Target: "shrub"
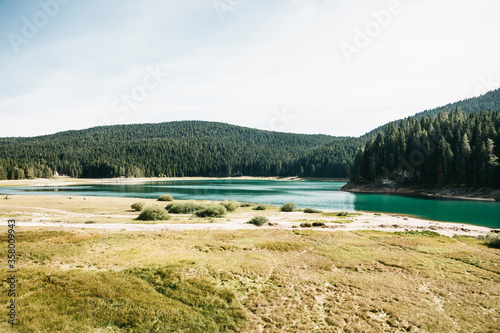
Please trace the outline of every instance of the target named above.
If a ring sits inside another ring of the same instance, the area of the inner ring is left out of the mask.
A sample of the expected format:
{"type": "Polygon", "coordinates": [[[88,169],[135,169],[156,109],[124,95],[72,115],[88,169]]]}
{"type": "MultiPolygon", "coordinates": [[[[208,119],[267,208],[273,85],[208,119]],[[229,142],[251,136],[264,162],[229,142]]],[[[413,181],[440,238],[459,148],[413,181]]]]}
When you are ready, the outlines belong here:
{"type": "Polygon", "coordinates": [[[304,209],[304,213],[322,213],[322,211],[320,210],[313,209],[309,207],[307,207],[304,209]]]}
{"type": "Polygon", "coordinates": [[[250,207],[253,205],[250,203],[242,203],[241,202],[240,207],[250,207]]]}
{"type": "Polygon", "coordinates": [[[500,248],[500,234],[496,233],[490,233],[485,237],[486,241],[486,245],[489,247],[494,248],[500,248]]]}
{"type": "Polygon", "coordinates": [[[312,224],[310,223],[301,223],[300,226],[304,228],[308,228],[312,227],[312,224]]]}
{"type": "Polygon", "coordinates": [[[325,225],[325,223],[321,222],[313,222],[312,226],[315,227],[324,227],[325,225]]]}
{"type": "Polygon", "coordinates": [[[194,203],[189,202],[187,203],[179,203],[171,204],[167,205],[166,209],[167,209],[169,213],[176,214],[186,214],[195,213],[195,212],[203,209],[207,207],[206,206],[194,203]]]}
{"type": "Polygon", "coordinates": [[[239,209],[240,205],[236,200],[228,201],[227,200],[220,204],[223,205],[226,209],[226,210],[230,212],[235,211],[238,207],[239,209]]]}
{"type": "Polygon", "coordinates": [[[142,202],[136,202],[131,205],[131,209],[135,210],[136,211],[141,211],[144,207],[145,204],[142,202]]]}
{"type": "Polygon", "coordinates": [[[267,208],[267,207],[263,205],[259,205],[255,207],[254,206],[253,210],[266,210],[267,208]]]}
{"type": "Polygon", "coordinates": [[[172,195],[168,194],[163,194],[165,195],[162,195],[158,197],[158,201],[173,201],[174,199],[172,195]]]}
{"type": "Polygon", "coordinates": [[[261,226],[269,222],[269,219],[265,217],[261,216],[257,216],[253,218],[247,223],[252,224],[257,226],[261,226]]]}
{"type": "Polygon", "coordinates": [[[222,205],[209,205],[202,209],[195,212],[196,216],[201,217],[221,217],[227,214],[227,212],[226,208],[222,205]]]}
{"type": "Polygon", "coordinates": [[[281,211],[286,212],[293,212],[298,210],[298,208],[296,204],[291,202],[285,204],[281,207],[281,211]]]}
{"type": "Polygon", "coordinates": [[[343,217],[348,216],[349,212],[345,211],[341,211],[343,212],[340,212],[336,215],[339,216],[345,216],[343,217]]]}
{"type": "Polygon", "coordinates": [[[170,219],[170,216],[165,210],[155,206],[149,206],[151,207],[146,207],[137,218],[137,220],[147,221],[166,220],[170,219]]]}

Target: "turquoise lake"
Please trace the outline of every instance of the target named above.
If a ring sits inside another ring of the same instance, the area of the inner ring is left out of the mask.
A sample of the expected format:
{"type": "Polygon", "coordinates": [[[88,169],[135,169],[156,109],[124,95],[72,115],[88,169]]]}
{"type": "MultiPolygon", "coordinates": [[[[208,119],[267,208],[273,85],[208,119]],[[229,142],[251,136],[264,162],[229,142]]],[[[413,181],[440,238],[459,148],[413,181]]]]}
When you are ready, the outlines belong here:
{"type": "Polygon", "coordinates": [[[356,194],[339,191],[345,183],[337,182],[295,181],[255,180],[232,180],[189,180],[148,182],[136,184],[106,184],[46,187],[18,187],[0,188],[0,194],[7,195],[42,195],[109,196],[147,198],[155,198],[162,194],[170,193],[177,199],[221,200],[234,199],[238,201],[280,205],[289,202],[295,202],[301,208],[309,207],[320,209],[369,211],[406,214],[437,221],[456,222],[479,225],[494,228],[500,228],[500,203],[494,202],[440,200],[377,194],[356,194]]]}

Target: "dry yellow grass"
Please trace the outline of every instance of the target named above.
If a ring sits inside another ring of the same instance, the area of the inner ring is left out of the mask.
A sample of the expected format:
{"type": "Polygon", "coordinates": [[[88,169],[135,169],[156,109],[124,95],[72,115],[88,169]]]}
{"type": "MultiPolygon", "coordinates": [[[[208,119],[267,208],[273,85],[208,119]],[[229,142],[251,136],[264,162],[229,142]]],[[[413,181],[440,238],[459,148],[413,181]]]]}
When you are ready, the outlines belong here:
{"type": "MultiPolygon", "coordinates": [[[[488,248],[478,239],[463,237],[449,238],[364,231],[354,232],[330,232],[307,230],[262,230],[208,231],[118,232],[72,229],[28,228],[18,227],[18,251],[22,254],[18,260],[19,282],[18,289],[19,321],[16,332],[142,332],[159,331],[211,332],[230,331],[255,332],[355,332],[364,331],[387,332],[411,331],[428,332],[492,332],[498,329],[500,322],[500,250],[488,248]]],[[[0,249],[0,265],[6,267],[6,246],[0,249]]],[[[1,227],[2,244],[6,244],[6,227],[1,227]]],[[[0,329],[7,330],[8,325],[3,315],[0,329]]],[[[0,298],[4,305],[9,301],[5,292],[0,298]]]]}

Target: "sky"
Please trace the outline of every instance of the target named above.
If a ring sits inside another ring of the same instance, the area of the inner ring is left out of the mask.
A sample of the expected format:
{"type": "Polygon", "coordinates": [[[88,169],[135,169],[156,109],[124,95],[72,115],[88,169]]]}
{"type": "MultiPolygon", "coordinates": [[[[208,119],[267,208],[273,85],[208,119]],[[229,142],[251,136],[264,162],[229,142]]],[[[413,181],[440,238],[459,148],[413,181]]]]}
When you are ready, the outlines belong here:
{"type": "Polygon", "coordinates": [[[0,137],[41,135],[105,125],[195,120],[215,121],[268,130],[341,136],[359,136],[387,122],[409,116],[421,111],[485,93],[500,86],[500,46],[498,42],[500,1],[496,0],[272,0],[37,0],[0,0],[0,137]]]}

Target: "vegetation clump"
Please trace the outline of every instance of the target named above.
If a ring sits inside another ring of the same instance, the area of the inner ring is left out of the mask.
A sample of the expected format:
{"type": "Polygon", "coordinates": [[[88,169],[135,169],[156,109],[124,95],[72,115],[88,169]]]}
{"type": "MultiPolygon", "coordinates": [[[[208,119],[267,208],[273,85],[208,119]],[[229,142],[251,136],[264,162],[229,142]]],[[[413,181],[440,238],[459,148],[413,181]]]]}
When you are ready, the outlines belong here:
{"type": "Polygon", "coordinates": [[[195,215],[199,217],[221,217],[227,214],[227,209],[222,205],[209,205],[204,208],[195,212],[195,215]]]}
{"type": "Polygon", "coordinates": [[[267,209],[268,208],[264,205],[259,205],[255,207],[254,206],[253,210],[260,210],[262,211],[267,209]]]}
{"type": "Polygon", "coordinates": [[[441,235],[438,233],[433,231],[427,230],[418,231],[416,230],[411,230],[405,229],[405,231],[403,232],[395,232],[396,235],[402,235],[421,236],[438,237],[441,235]]]}
{"type": "Polygon", "coordinates": [[[313,209],[309,207],[307,207],[304,209],[304,213],[322,213],[322,211],[320,210],[313,209]]]}
{"type": "Polygon", "coordinates": [[[241,202],[240,207],[250,207],[253,205],[250,203],[242,203],[241,202]]]}
{"type": "Polygon", "coordinates": [[[284,252],[302,250],[304,247],[304,245],[296,242],[284,241],[265,241],[257,244],[256,245],[258,248],[273,251],[279,251],[284,252]]]}
{"type": "Polygon", "coordinates": [[[227,200],[220,204],[223,205],[225,207],[228,212],[230,212],[234,211],[241,206],[240,205],[236,200],[227,201],[227,200]]]}
{"type": "Polygon", "coordinates": [[[158,201],[173,201],[174,199],[172,195],[168,194],[163,194],[165,195],[162,195],[158,197],[158,201]]]}
{"type": "Polygon", "coordinates": [[[142,202],[136,202],[131,205],[131,209],[135,210],[136,211],[140,211],[144,208],[145,204],[142,202]]]}
{"type": "Polygon", "coordinates": [[[500,234],[496,233],[490,233],[485,237],[486,241],[486,245],[489,247],[494,248],[500,248],[500,234]]]}
{"type": "Polygon", "coordinates": [[[252,224],[257,226],[261,226],[267,223],[269,223],[269,219],[263,216],[257,216],[253,218],[247,223],[252,224]]]}
{"type": "Polygon", "coordinates": [[[345,211],[341,211],[343,212],[339,212],[337,215],[337,216],[341,216],[345,217],[349,215],[349,212],[345,211]]]}
{"type": "Polygon", "coordinates": [[[137,220],[146,221],[166,220],[170,219],[170,216],[165,210],[155,206],[149,206],[151,207],[146,207],[137,218],[137,220]]]}
{"type": "Polygon", "coordinates": [[[169,213],[174,214],[190,214],[203,209],[207,207],[206,206],[199,204],[189,202],[187,203],[173,203],[166,206],[166,209],[169,213]]]}
{"type": "Polygon", "coordinates": [[[281,211],[286,212],[294,212],[298,210],[298,208],[296,204],[292,202],[284,204],[281,208],[281,211]]]}
{"type": "Polygon", "coordinates": [[[301,223],[300,226],[304,228],[308,228],[312,227],[312,224],[308,222],[304,223],[301,223]]]}

